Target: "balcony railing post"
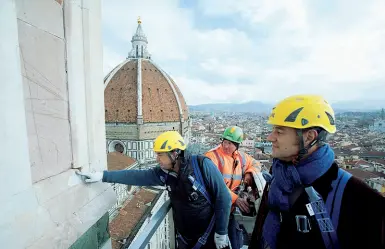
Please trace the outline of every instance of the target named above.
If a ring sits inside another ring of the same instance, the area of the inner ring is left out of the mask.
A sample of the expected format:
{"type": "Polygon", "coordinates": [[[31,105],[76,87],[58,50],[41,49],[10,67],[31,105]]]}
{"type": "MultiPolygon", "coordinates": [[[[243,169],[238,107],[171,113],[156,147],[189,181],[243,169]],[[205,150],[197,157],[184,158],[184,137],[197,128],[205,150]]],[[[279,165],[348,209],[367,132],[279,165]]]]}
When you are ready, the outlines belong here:
{"type": "Polygon", "coordinates": [[[149,222],[144,228],[143,230],[133,242],[127,247],[125,248],[130,249],[144,249],[150,241],[152,237],[166,216],[169,212],[171,208],[171,204],[170,200],[167,200],[151,218],[149,222]]]}
{"type": "Polygon", "coordinates": [[[176,249],[176,232],[173,219],[173,211],[171,208],[168,214],[169,224],[169,228],[168,232],[169,232],[168,236],[169,236],[170,249],[176,249]]]}

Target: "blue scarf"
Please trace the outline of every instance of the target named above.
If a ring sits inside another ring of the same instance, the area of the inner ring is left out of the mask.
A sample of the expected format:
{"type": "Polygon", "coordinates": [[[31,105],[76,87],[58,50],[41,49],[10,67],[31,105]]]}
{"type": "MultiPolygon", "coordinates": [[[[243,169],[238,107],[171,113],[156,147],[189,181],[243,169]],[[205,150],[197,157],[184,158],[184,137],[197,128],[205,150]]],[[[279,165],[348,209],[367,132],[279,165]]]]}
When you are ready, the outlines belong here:
{"type": "Polygon", "coordinates": [[[271,182],[270,189],[268,195],[268,205],[270,210],[264,223],[263,230],[263,238],[272,249],[276,249],[276,244],[277,236],[280,230],[280,214],[275,210],[285,211],[289,211],[290,206],[289,203],[289,197],[294,189],[302,185],[309,186],[317,179],[327,172],[333,163],[334,159],[334,153],[329,145],[324,145],[311,154],[310,156],[300,161],[296,166],[289,164],[285,164],[281,161],[274,158],[272,168],[273,178],[271,182]]]}

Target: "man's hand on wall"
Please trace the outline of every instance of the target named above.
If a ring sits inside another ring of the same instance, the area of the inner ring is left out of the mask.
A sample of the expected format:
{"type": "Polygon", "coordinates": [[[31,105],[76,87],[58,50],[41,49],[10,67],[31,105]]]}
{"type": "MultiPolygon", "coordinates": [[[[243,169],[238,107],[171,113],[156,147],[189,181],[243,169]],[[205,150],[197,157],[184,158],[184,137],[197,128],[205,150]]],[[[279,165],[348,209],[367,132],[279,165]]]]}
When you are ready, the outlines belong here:
{"type": "Polygon", "coordinates": [[[103,176],[103,172],[96,172],[92,173],[88,172],[84,172],[76,171],[76,174],[78,174],[84,182],[89,183],[98,182],[102,180],[103,176]]]}

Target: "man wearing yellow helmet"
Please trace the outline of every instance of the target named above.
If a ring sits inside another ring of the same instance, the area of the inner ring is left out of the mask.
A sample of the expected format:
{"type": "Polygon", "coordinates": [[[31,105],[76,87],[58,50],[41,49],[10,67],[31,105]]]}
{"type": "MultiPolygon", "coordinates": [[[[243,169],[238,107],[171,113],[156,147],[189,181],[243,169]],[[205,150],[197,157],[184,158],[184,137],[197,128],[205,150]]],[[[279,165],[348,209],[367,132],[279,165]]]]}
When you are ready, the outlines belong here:
{"type": "Polygon", "coordinates": [[[99,181],[141,186],[155,186],[166,185],[168,190],[173,209],[173,214],[174,222],[177,232],[178,248],[185,249],[215,249],[228,248],[230,243],[227,234],[228,220],[231,204],[231,198],[223,181],[221,174],[211,160],[203,156],[191,155],[186,151],[186,145],[184,140],[178,132],[174,131],[167,131],[158,136],[154,142],[154,150],[156,153],[159,166],[151,169],[143,170],[133,170],[107,171],[96,173],[77,173],[83,176],[85,182],[95,182],[99,181]]]}
{"type": "Polygon", "coordinates": [[[327,135],[336,132],[335,118],[333,109],[323,97],[312,95],[295,95],[287,98],[280,102],[273,108],[268,121],[273,127],[268,139],[272,144],[273,165],[271,171],[272,175],[267,175],[266,179],[268,183],[263,194],[252,237],[249,248],[257,249],[268,248],[272,249],[295,248],[323,248],[385,248],[385,198],[361,181],[340,168],[334,161],[335,157],[332,149],[326,142],[327,135]]]}

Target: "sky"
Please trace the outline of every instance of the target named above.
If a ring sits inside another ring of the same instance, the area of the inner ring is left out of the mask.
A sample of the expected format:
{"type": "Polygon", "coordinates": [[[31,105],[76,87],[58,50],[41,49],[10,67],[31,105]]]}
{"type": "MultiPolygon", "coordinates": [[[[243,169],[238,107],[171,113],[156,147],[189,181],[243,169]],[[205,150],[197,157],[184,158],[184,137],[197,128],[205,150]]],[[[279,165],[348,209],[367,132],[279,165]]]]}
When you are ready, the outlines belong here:
{"type": "Polygon", "coordinates": [[[290,0],[139,0],[104,0],[102,9],[104,74],[106,74],[126,58],[131,49],[131,39],[137,28],[137,17],[141,17],[143,29],[148,39],[148,49],[152,56],[152,60],[170,74],[181,90],[188,105],[211,103],[238,103],[250,101],[260,101],[266,103],[274,103],[290,95],[297,94],[321,94],[330,102],[379,100],[385,102],[385,14],[385,0],[324,0],[320,1],[290,0]]]}

